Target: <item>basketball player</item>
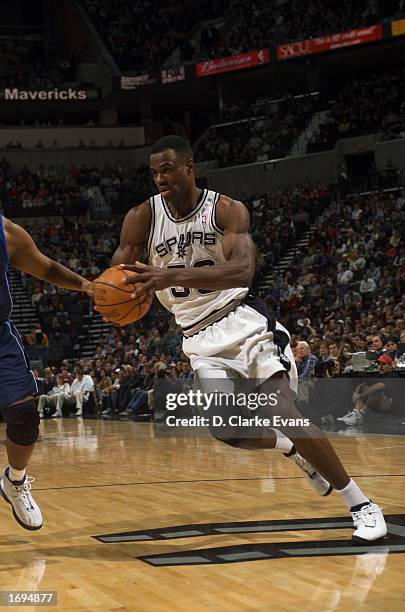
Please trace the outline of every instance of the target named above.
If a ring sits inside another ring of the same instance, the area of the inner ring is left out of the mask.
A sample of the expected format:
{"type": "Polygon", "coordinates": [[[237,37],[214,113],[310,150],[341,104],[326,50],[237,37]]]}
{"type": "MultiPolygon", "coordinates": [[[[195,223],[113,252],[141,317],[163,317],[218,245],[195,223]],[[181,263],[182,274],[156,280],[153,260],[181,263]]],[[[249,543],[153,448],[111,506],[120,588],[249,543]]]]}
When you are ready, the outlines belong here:
{"type": "Polygon", "coordinates": [[[0,480],[0,494],[11,505],[14,517],[21,526],[29,530],[36,530],[42,527],[42,514],[31,493],[31,483],[34,479],[27,476],[25,471],[39,433],[39,415],[33,397],[38,391],[34,376],[29,366],[29,362],[19,334],[10,318],[12,303],[7,276],[8,265],[59,287],[79,291],[87,291],[92,283],[44,255],[38,250],[31,237],[24,229],[0,215],[0,397],[0,412],[6,425],[8,466],[0,480]]]}
{"type": "MultiPolygon", "coordinates": [[[[142,288],[134,293],[136,297],[144,292],[155,292],[162,305],[173,313],[183,332],[183,351],[189,358],[197,380],[234,377],[277,380],[281,393],[278,406],[284,417],[303,418],[295,408],[290,387],[296,388],[298,377],[287,330],[273,318],[264,302],[248,294],[255,270],[255,247],[249,233],[250,221],[248,212],[243,204],[228,197],[196,186],[192,151],[187,141],[175,136],[167,136],[158,141],[152,148],[149,165],[160,194],[129,211],[123,223],[119,247],[113,256],[112,265],[125,264],[124,269],[137,272],[136,281],[143,283],[142,288]],[[141,256],[146,253],[150,265],[140,263],[141,256]]],[[[321,495],[327,495],[334,487],[352,513],[355,527],[353,538],[362,542],[374,541],[386,535],[386,524],[380,508],[367,497],[347,474],[326,436],[316,426],[289,428],[290,439],[278,429],[244,439],[237,435],[213,434],[218,439],[236,448],[278,448],[306,472],[309,481],[321,495]]],[[[134,282],[135,276],[127,281],[134,282]]]]}

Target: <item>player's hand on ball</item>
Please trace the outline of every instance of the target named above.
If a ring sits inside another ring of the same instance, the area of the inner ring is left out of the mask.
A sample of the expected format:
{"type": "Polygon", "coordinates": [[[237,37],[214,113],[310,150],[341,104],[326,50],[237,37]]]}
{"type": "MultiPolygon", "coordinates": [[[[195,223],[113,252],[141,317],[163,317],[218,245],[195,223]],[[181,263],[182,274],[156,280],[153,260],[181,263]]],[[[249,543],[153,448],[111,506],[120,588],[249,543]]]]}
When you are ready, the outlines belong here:
{"type": "Polygon", "coordinates": [[[138,297],[144,293],[152,294],[156,291],[162,290],[172,286],[174,282],[173,274],[173,270],[154,266],[147,265],[137,261],[134,265],[121,264],[121,268],[130,272],[135,272],[134,276],[128,275],[126,281],[127,285],[136,282],[141,283],[142,287],[138,288],[130,297],[134,298],[138,297]]]}
{"type": "MultiPolygon", "coordinates": [[[[130,284],[126,282],[130,276],[121,266],[117,265],[111,267],[103,272],[93,283],[93,293],[94,309],[102,315],[103,320],[121,327],[136,322],[148,312],[154,297],[154,293],[144,289],[144,285],[136,280],[130,284]],[[137,291],[137,297],[132,296],[137,291]]],[[[131,275],[131,280],[138,275],[131,275]]]]}

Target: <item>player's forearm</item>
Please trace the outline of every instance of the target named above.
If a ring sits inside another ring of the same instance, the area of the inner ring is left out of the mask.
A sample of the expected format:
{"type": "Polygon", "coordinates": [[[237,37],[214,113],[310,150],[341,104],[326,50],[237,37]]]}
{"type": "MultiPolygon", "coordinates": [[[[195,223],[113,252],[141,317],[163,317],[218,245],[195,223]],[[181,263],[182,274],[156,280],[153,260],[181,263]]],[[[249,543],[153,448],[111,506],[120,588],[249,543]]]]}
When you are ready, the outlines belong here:
{"type": "Polygon", "coordinates": [[[61,288],[79,291],[84,291],[85,287],[88,282],[85,278],[77,274],[54,260],[48,259],[48,266],[42,270],[38,271],[35,275],[42,280],[61,288]]]}
{"type": "Polygon", "coordinates": [[[179,268],[173,268],[174,281],[173,286],[181,286],[191,288],[217,290],[234,288],[239,287],[249,287],[253,279],[254,271],[249,264],[235,263],[229,263],[203,267],[179,268]]]}

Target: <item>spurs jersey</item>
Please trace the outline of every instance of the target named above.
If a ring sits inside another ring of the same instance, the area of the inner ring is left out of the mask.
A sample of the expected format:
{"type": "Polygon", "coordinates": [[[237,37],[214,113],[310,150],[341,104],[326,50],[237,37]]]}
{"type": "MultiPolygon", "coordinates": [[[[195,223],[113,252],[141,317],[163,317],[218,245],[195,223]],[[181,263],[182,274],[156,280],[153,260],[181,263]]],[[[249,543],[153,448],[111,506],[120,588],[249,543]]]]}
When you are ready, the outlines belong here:
{"type": "MultiPolygon", "coordinates": [[[[150,264],[159,267],[200,267],[226,263],[222,249],[223,233],[216,223],[216,203],[221,195],[213,191],[204,189],[196,206],[188,215],[178,219],[173,216],[165,199],[160,195],[150,198],[152,216],[150,233],[148,243],[148,259],[150,264]]],[[[184,329],[201,321],[215,311],[221,309],[235,300],[243,298],[248,292],[248,287],[216,290],[174,287],[155,292],[162,305],[174,315],[177,323],[184,329]]]]}

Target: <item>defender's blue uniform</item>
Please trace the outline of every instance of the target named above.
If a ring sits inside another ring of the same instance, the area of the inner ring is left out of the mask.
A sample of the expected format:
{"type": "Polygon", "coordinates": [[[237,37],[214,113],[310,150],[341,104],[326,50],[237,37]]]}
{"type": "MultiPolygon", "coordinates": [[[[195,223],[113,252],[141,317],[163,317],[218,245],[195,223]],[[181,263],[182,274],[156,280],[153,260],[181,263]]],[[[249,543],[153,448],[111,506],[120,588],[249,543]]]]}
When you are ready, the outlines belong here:
{"type": "Polygon", "coordinates": [[[8,265],[8,256],[2,216],[0,214],[0,410],[31,395],[36,394],[38,390],[34,375],[30,369],[29,360],[22,343],[21,337],[10,318],[12,303],[7,275],[8,265]]]}

